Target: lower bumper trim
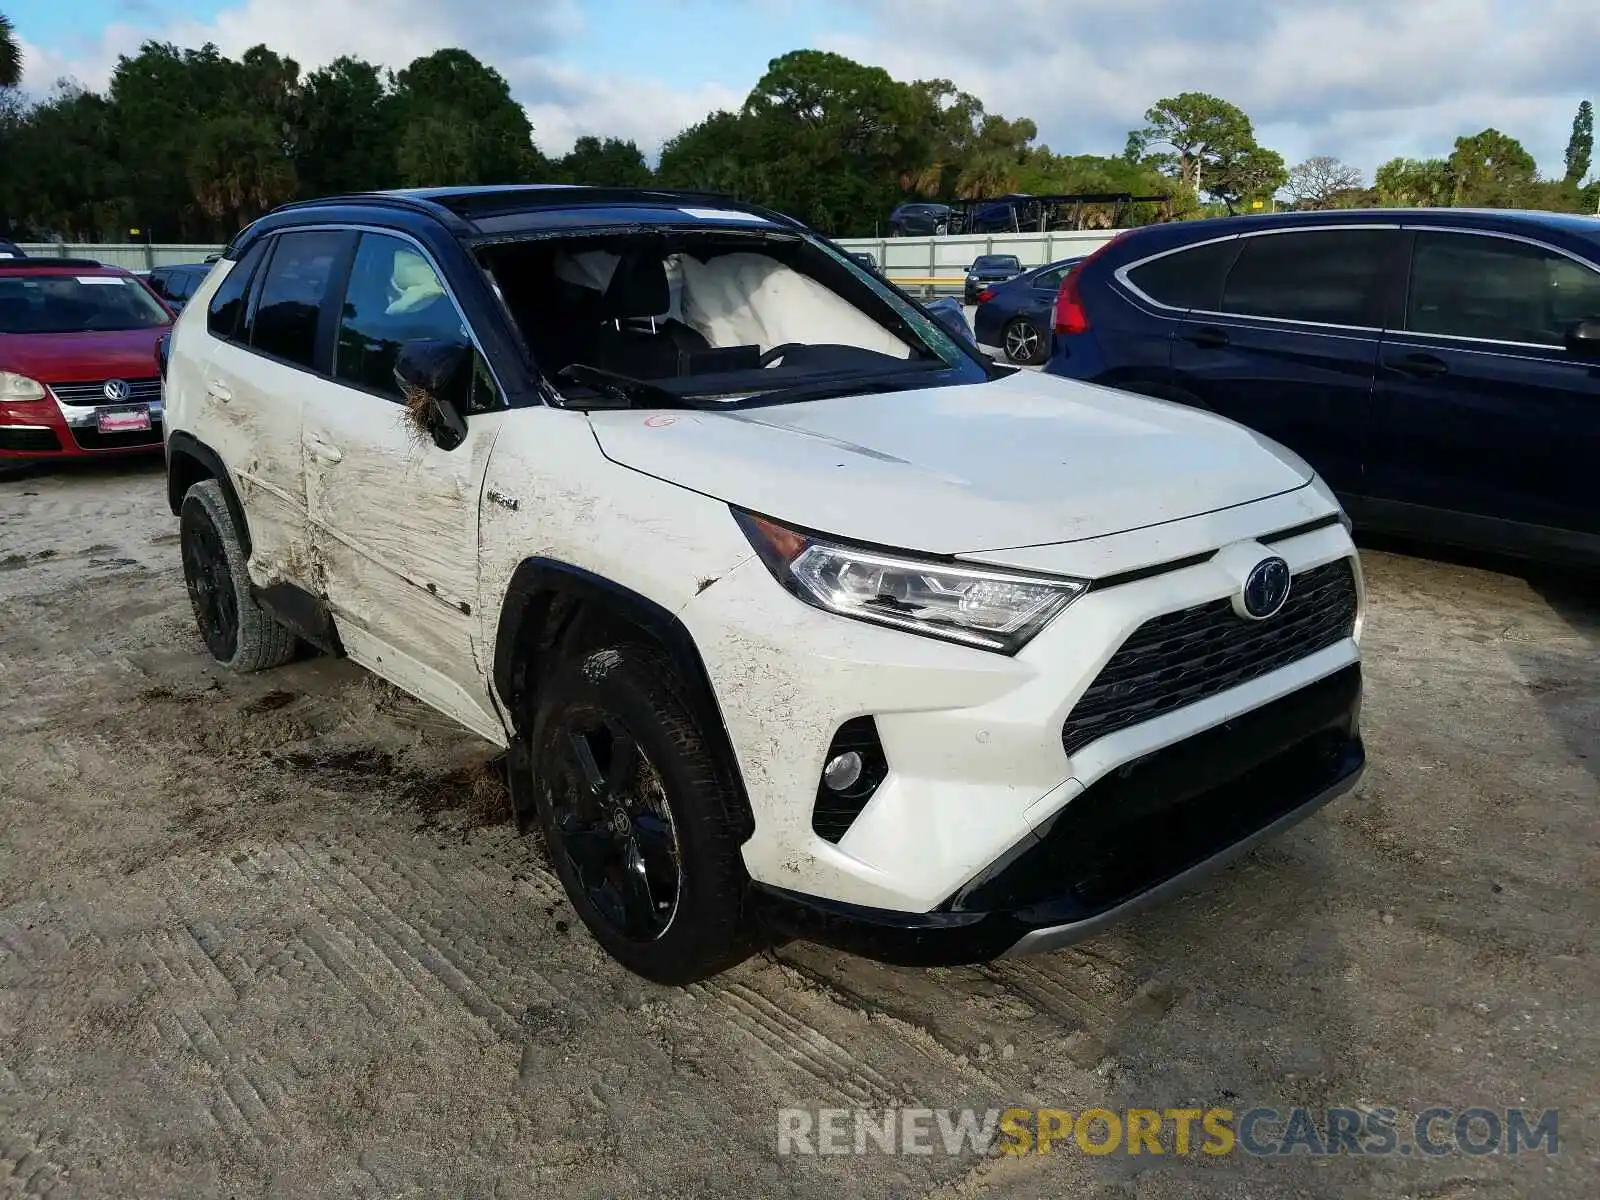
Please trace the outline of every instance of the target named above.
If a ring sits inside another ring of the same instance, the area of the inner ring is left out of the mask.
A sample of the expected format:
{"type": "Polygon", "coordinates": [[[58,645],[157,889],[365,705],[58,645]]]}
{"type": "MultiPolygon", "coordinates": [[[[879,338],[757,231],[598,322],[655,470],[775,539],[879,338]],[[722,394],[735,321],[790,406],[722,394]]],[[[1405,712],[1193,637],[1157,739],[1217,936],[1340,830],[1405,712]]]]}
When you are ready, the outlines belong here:
{"type": "Polygon", "coordinates": [[[1359,732],[1360,668],[1352,666],[1269,705],[1132,764],[1076,797],[1042,835],[1020,844],[934,911],[917,913],[872,908],[809,896],[771,885],[755,884],[757,912],[774,932],[905,966],[955,965],[1047,950],[1089,937],[1139,911],[1167,900],[1310,815],[1357,784],[1366,764],[1359,732]]]}

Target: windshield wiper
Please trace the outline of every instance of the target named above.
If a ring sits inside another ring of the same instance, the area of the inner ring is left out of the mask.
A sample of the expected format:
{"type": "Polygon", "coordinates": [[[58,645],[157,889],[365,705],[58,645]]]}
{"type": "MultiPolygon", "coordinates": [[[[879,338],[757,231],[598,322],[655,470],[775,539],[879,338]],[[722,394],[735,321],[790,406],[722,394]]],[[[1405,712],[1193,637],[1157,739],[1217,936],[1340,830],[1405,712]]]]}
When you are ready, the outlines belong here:
{"type": "Polygon", "coordinates": [[[580,401],[566,405],[579,410],[585,409],[627,407],[696,409],[704,407],[677,393],[650,382],[582,363],[572,363],[555,372],[558,380],[590,389],[598,396],[617,403],[591,403],[580,401]]]}
{"type": "Polygon", "coordinates": [[[902,378],[874,376],[873,377],[795,385],[755,395],[739,402],[735,407],[746,408],[840,397],[869,393],[916,389],[928,385],[922,380],[906,380],[902,378]]]}

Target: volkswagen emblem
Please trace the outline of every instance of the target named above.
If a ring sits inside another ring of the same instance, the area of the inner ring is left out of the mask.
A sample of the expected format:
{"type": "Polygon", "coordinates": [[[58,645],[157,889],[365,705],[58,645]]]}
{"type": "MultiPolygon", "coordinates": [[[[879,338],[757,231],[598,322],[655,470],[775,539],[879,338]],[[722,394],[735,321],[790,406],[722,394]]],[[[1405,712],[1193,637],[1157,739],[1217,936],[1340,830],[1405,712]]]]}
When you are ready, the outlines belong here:
{"type": "Polygon", "coordinates": [[[1285,560],[1279,557],[1269,557],[1258,562],[1247,575],[1240,593],[1240,609],[1245,616],[1257,620],[1269,618],[1281,610],[1289,597],[1291,586],[1291,572],[1285,560]]]}
{"type": "Polygon", "coordinates": [[[119,379],[113,379],[104,383],[102,391],[106,400],[116,403],[126,402],[132,397],[132,388],[126,381],[119,379]]]}

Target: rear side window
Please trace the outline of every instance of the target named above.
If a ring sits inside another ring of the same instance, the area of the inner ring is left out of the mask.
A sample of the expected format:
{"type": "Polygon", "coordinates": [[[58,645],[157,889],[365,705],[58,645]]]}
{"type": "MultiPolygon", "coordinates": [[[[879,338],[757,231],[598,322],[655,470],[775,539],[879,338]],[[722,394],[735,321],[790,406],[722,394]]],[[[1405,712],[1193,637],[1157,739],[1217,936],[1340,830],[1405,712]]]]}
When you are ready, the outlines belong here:
{"type": "Polygon", "coordinates": [[[278,237],[250,323],[250,341],[255,350],[298,366],[315,367],[318,326],[341,258],[350,240],[344,231],[310,230],[282,234],[278,237]]]}
{"type": "Polygon", "coordinates": [[[1381,324],[1381,294],[1390,249],[1395,245],[1393,230],[1352,229],[1269,234],[1243,238],[1239,258],[1228,275],[1223,292],[1222,312],[1337,325],[1374,327],[1381,324]]]}
{"type": "Polygon", "coordinates": [[[1563,344],[1567,332],[1574,324],[1600,315],[1600,273],[1564,255],[1534,245],[1492,236],[1419,231],[1416,236],[1405,327],[1412,331],[1486,340],[1557,346],[1563,344]]]}
{"type": "Polygon", "coordinates": [[[1233,239],[1209,243],[1167,254],[1131,269],[1127,276],[1129,282],[1141,292],[1162,305],[1178,309],[1219,310],[1224,279],[1239,250],[1239,242],[1233,239]]]}
{"type": "Polygon", "coordinates": [[[208,308],[208,329],[213,336],[226,340],[234,340],[238,335],[241,316],[249,286],[270,243],[270,239],[260,239],[234,264],[213,295],[208,308]]]}

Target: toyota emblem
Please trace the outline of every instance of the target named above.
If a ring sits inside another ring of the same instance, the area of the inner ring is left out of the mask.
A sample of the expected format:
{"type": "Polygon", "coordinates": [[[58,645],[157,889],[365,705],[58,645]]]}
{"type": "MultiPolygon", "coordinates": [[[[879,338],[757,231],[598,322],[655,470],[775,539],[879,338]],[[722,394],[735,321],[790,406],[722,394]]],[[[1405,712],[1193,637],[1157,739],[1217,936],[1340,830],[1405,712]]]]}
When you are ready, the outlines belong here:
{"type": "Polygon", "coordinates": [[[1291,572],[1285,560],[1279,557],[1271,557],[1262,560],[1255,565],[1245,579],[1240,595],[1240,605],[1244,614],[1250,618],[1260,620],[1273,616],[1284,607],[1291,591],[1291,572]]]}
{"type": "Polygon", "coordinates": [[[126,381],[119,379],[113,379],[106,382],[103,386],[103,394],[108,401],[115,402],[126,402],[132,397],[132,388],[126,381]]]}

